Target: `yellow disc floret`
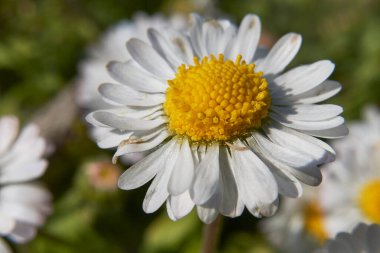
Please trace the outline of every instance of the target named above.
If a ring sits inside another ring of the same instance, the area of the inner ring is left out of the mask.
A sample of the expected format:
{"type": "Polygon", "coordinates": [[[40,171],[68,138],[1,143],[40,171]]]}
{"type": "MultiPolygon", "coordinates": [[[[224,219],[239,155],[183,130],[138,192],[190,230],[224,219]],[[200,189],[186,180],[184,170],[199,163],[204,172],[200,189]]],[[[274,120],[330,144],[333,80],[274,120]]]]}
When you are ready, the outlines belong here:
{"type": "Polygon", "coordinates": [[[307,205],[305,209],[305,214],[304,221],[306,231],[310,234],[318,241],[321,243],[326,242],[324,241],[328,239],[328,234],[325,228],[324,221],[324,215],[322,210],[320,206],[319,206],[317,202],[312,202],[307,205]]]}
{"type": "Polygon", "coordinates": [[[176,134],[186,136],[193,141],[227,141],[240,136],[243,136],[253,129],[260,127],[262,119],[266,118],[271,101],[269,93],[267,80],[262,77],[263,73],[254,71],[255,64],[247,64],[239,54],[235,62],[228,60],[224,61],[224,57],[221,53],[217,60],[212,54],[210,58],[204,57],[201,62],[195,56],[193,65],[188,66],[181,65],[174,79],[168,81],[169,87],[166,94],[166,100],[164,104],[164,109],[169,119],[169,129],[176,134]]]}
{"type": "Polygon", "coordinates": [[[380,179],[376,179],[378,180],[373,180],[364,185],[361,190],[359,196],[358,203],[363,215],[370,221],[373,223],[377,223],[380,224],[380,179]]]}

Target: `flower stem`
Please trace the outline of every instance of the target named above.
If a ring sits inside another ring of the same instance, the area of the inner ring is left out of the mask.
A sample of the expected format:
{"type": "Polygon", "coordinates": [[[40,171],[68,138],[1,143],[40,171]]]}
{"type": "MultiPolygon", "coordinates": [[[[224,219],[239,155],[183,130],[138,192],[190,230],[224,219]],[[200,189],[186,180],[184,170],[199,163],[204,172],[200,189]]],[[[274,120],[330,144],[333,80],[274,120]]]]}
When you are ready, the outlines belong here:
{"type": "Polygon", "coordinates": [[[219,215],[213,223],[209,224],[205,224],[203,230],[203,240],[202,244],[201,253],[214,253],[216,249],[218,244],[222,226],[222,216],[219,215]]]}

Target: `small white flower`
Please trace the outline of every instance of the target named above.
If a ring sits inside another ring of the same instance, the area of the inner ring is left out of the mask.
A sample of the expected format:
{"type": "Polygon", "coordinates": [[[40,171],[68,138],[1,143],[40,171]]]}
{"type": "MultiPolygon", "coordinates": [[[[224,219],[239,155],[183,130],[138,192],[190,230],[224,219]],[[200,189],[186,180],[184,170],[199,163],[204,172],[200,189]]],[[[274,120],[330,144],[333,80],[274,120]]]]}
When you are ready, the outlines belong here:
{"type": "Polygon", "coordinates": [[[337,151],[337,160],[327,166],[325,170],[326,174],[324,183],[321,188],[321,202],[323,207],[328,215],[326,222],[326,227],[330,235],[334,236],[339,232],[346,232],[351,230],[360,222],[376,223],[380,225],[380,119],[380,113],[375,107],[368,107],[365,111],[365,121],[349,124],[350,134],[346,139],[333,142],[333,146],[337,151]]]}
{"type": "Polygon", "coordinates": [[[185,19],[178,15],[174,16],[170,19],[167,19],[160,15],[148,16],[142,13],[138,13],[131,21],[121,21],[107,30],[97,43],[90,48],[88,57],[79,64],[79,76],[76,82],[78,87],[76,97],[80,106],[87,109],[103,109],[112,107],[111,105],[104,102],[98,91],[98,87],[101,83],[112,82],[113,78],[109,75],[105,66],[112,60],[123,61],[123,62],[132,59],[126,48],[126,42],[132,38],[138,38],[144,41],[148,41],[146,31],[150,26],[159,29],[168,26],[173,26],[179,29],[185,25],[185,19]]]}
{"type": "Polygon", "coordinates": [[[338,234],[334,240],[329,240],[322,249],[315,252],[316,253],[380,253],[380,226],[375,224],[368,225],[361,223],[355,227],[351,234],[344,232],[338,234]]]}
{"type": "Polygon", "coordinates": [[[289,197],[299,197],[302,193],[301,182],[311,185],[318,185],[322,178],[318,165],[334,160],[334,151],[325,143],[314,137],[335,138],[346,135],[347,131],[342,117],[338,116],[343,110],[337,105],[315,105],[337,93],[341,87],[339,83],[327,79],[334,69],[334,64],[326,60],[298,67],[284,73],[285,68],[295,56],[301,46],[301,35],[290,33],[281,38],[266,55],[257,48],[261,27],[259,17],[247,14],[238,28],[226,20],[205,20],[197,15],[192,15],[192,26],[183,33],[169,27],[158,31],[154,29],[148,29],[149,44],[137,39],[128,40],[127,48],[133,60],[125,62],[110,62],[107,68],[115,81],[100,85],[99,90],[105,100],[118,107],[107,110],[99,110],[88,115],[87,120],[95,126],[109,129],[108,134],[97,143],[104,147],[118,147],[115,158],[124,154],[156,149],[153,153],[127,170],[119,179],[119,188],[132,189],[139,187],[154,178],[144,200],[143,207],[146,212],[154,212],[166,201],[169,216],[175,221],[191,211],[195,202],[200,219],[207,223],[212,222],[219,213],[231,217],[239,216],[245,207],[256,217],[273,215],[277,207],[279,193],[289,197]]]}
{"type": "Polygon", "coordinates": [[[310,187],[304,186],[304,194],[298,199],[294,199],[286,198],[282,200],[280,208],[276,215],[261,222],[260,227],[268,238],[270,242],[283,252],[300,253],[310,252],[318,247],[328,239],[328,235],[325,226],[325,216],[319,202],[318,195],[318,191],[310,187]]]}
{"type": "MultiPolygon", "coordinates": [[[[149,41],[146,32],[149,27],[160,29],[164,27],[171,26],[180,29],[185,26],[185,20],[182,16],[177,15],[167,19],[160,15],[148,16],[142,13],[138,13],[131,21],[123,21],[113,26],[101,37],[100,41],[89,50],[89,57],[82,61],[79,67],[79,76],[76,82],[77,86],[76,98],[79,105],[84,108],[93,110],[100,109],[108,109],[116,106],[109,104],[104,101],[98,91],[98,88],[101,83],[113,82],[113,78],[108,73],[106,66],[111,60],[115,60],[123,62],[132,59],[126,48],[126,42],[130,39],[135,37],[145,41],[149,41]]],[[[91,137],[95,140],[101,140],[105,138],[109,135],[109,128],[98,128],[91,129],[91,137]]],[[[132,164],[142,159],[147,154],[143,153],[127,154],[122,157],[122,161],[128,165],[132,164]]],[[[103,147],[102,143],[98,144],[103,147]]]]}
{"type": "Polygon", "coordinates": [[[37,126],[31,124],[26,126],[18,136],[19,125],[17,118],[10,116],[0,117],[0,220],[0,235],[5,236],[11,240],[18,243],[22,243],[32,239],[35,235],[37,227],[40,227],[44,222],[46,217],[51,211],[51,196],[44,188],[34,183],[26,183],[41,176],[44,172],[47,166],[47,161],[42,158],[45,150],[45,142],[43,138],[39,136],[39,131],[37,126]]]}

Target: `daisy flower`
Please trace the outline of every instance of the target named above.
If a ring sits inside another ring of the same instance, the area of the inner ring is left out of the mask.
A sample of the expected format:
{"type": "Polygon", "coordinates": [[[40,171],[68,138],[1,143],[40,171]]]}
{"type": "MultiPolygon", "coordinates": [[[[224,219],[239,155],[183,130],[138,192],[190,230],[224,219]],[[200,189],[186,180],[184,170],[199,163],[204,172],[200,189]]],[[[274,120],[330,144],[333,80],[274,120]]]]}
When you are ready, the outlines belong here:
{"type": "Polygon", "coordinates": [[[277,207],[279,193],[289,197],[299,197],[302,193],[301,182],[311,185],[318,185],[322,178],[318,166],[334,159],[334,151],[325,143],[314,137],[335,138],[346,135],[347,131],[342,117],[338,116],[342,111],[341,107],[333,105],[315,105],[337,93],[341,87],[338,82],[327,80],[335,66],[327,59],[283,72],[299,50],[301,43],[301,35],[290,33],[281,38],[265,56],[257,48],[261,30],[260,19],[254,15],[246,15],[239,28],[227,20],[206,20],[195,14],[191,16],[191,26],[183,32],[170,28],[157,30],[152,28],[148,30],[149,43],[134,38],[127,42],[127,48],[132,59],[125,62],[114,61],[108,64],[108,71],[115,81],[100,85],[99,90],[105,100],[117,106],[112,109],[95,111],[87,116],[87,120],[95,126],[109,129],[109,134],[98,142],[118,147],[113,159],[125,154],[150,150],[155,151],[128,169],[119,179],[119,187],[127,190],[139,187],[153,179],[143,203],[143,209],[148,213],[156,211],[165,201],[169,217],[175,220],[185,216],[196,204],[199,217],[205,223],[211,223],[219,213],[231,217],[240,216],[245,206],[256,217],[273,215],[277,207]]]}
{"type": "MultiPolygon", "coordinates": [[[[39,130],[34,124],[27,125],[18,136],[19,125],[17,118],[10,116],[0,117],[0,218],[0,234],[17,243],[23,243],[35,237],[36,229],[44,223],[47,215],[51,212],[51,196],[44,188],[34,183],[27,182],[42,176],[47,166],[47,161],[41,157],[45,150],[45,142],[43,138],[39,136],[39,130]]],[[[0,243],[0,247],[7,247],[0,243]]]]}
{"type": "Polygon", "coordinates": [[[300,253],[311,252],[319,247],[329,238],[325,226],[325,214],[324,214],[318,199],[318,191],[309,187],[305,186],[303,195],[298,199],[286,198],[282,200],[281,205],[276,215],[261,222],[260,227],[271,243],[283,252],[300,253]]]}
{"type": "Polygon", "coordinates": [[[346,232],[352,230],[359,222],[363,222],[380,224],[380,122],[380,113],[378,109],[374,107],[368,107],[365,111],[365,120],[361,122],[353,123],[349,125],[350,135],[345,139],[333,142],[333,146],[337,151],[337,160],[327,166],[325,170],[326,174],[324,183],[321,188],[321,200],[322,206],[328,215],[326,222],[326,226],[331,236],[335,236],[339,232],[346,232]]]}
{"type": "MultiPolygon", "coordinates": [[[[167,19],[160,15],[148,16],[142,13],[138,13],[131,21],[123,21],[113,26],[101,37],[99,42],[90,48],[88,57],[79,64],[79,76],[76,81],[77,88],[76,99],[79,105],[83,108],[91,110],[111,108],[115,106],[104,102],[98,91],[99,84],[113,81],[106,68],[107,63],[112,60],[125,61],[130,60],[131,56],[125,48],[125,42],[134,37],[148,42],[146,31],[150,26],[158,29],[169,26],[179,29],[185,26],[185,20],[182,16],[177,15],[167,19]]],[[[147,154],[143,152],[142,153],[128,154],[122,157],[123,162],[130,165],[140,160],[147,154]]],[[[97,140],[102,140],[108,134],[109,128],[99,128],[92,129],[90,134],[92,139],[97,140]]],[[[109,146],[103,145],[103,141],[98,143],[101,148],[110,148],[109,146]]]]}
{"type": "Polygon", "coordinates": [[[361,223],[356,226],[354,230],[350,233],[342,232],[337,235],[335,239],[329,240],[323,248],[314,253],[376,253],[380,252],[380,245],[379,241],[380,237],[380,226],[375,224],[368,225],[361,223]]]}
{"type": "Polygon", "coordinates": [[[185,19],[178,15],[171,18],[167,19],[160,15],[148,16],[143,13],[139,13],[130,21],[122,21],[111,27],[103,34],[98,42],[89,48],[88,57],[80,63],[78,71],[79,75],[76,81],[77,89],[76,99],[81,107],[88,109],[103,109],[112,107],[111,105],[104,102],[98,91],[98,87],[100,83],[112,82],[113,80],[105,67],[109,61],[113,60],[124,61],[131,59],[131,56],[125,48],[125,42],[132,38],[138,38],[144,41],[149,41],[145,31],[150,27],[158,29],[168,26],[173,26],[179,29],[185,25],[185,19]]]}

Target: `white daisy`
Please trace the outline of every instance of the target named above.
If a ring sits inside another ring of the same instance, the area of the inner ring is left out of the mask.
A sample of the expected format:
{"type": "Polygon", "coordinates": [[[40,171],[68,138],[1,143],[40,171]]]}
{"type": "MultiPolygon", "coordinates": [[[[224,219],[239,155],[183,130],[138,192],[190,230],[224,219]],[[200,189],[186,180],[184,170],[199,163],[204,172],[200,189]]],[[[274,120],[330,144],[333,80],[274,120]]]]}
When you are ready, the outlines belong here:
{"type": "Polygon", "coordinates": [[[322,245],[328,237],[324,222],[325,216],[318,200],[318,191],[310,187],[304,186],[304,194],[298,199],[294,199],[286,198],[282,200],[281,205],[276,215],[261,222],[260,227],[271,243],[283,252],[300,253],[311,252],[322,245]]]}
{"type": "Polygon", "coordinates": [[[370,107],[365,110],[365,121],[351,124],[349,125],[350,135],[343,140],[332,142],[337,151],[337,160],[326,167],[325,181],[321,188],[321,202],[323,207],[328,215],[326,222],[326,227],[332,237],[339,232],[345,232],[349,231],[360,222],[376,223],[380,225],[380,122],[380,113],[375,107],[370,107]]]}
{"type": "MultiPolygon", "coordinates": [[[[93,110],[100,109],[108,109],[114,106],[104,102],[98,91],[99,84],[113,81],[105,66],[112,60],[125,61],[130,60],[131,56],[125,48],[125,43],[130,39],[134,37],[145,41],[149,41],[146,32],[149,27],[153,27],[157,29],[169,26],[173,26],[180,30],[185,24],[185,20],[182,16],[177,15],[167,19],[160,15],[148,16],[142,13],[135,15],[132,21],[123,21],[110,28],[101,38],[100,41],[89,50],[89,57],[82,62],[79,67],[79,76],[76,82],[77,88],[76,98],[79,105],[84,108],[93,110]]],[[[142,159],[147,153],[137,153],[135,154],[128,154],[122,157],[123,163],[130,165],[142,159]]],[[[108,135],[109,129],[105,128],[96,128],[91,130],[91,137],[95,140],[102,140],[108,135]]],[[[108,146],[104,146],[102,142],[98,142],[101,148],[109,148],[108,146]]]]}
{"type": "Polygon", "coordinates": [[[144,200],[143,209],[148,213],[156,211],[166,200],[169,216],[176,221],[191,211],[195,202],[200,219],[206,223],[212,222],[219,213],[231,217],[239,216],[245,207],[256,217],[272,215],[277,207],[279,193],[291,197],[299,197],[302,193],[301,182],[311,185],[318,185],[322,178],[318,166],[334,159],[334,151],[326,144],[313,136],[329,138],[341,137],[347,133],[343,118],[338,116],[342,111],[341,107],[333,105],[314,105],[338,93],[341,87],[339,83],[327,79],[335,67],[328,59],[282,72],[297,53],[301,44],[301,35],[291,33],[282,37],[264,57],[257,57],[263,53],[256,50],[261,30],[260,19],[254,15],[246,15],[239,28],[225,20],[205,20],[197,15],[192,15],[192,25],[185,33],[169,28],[159,30],[148,29],[149,44],[137,39],[128,40],[127,48],[133,60],[125,62],[111,62],[107,67],[115,83],[104,83],[98,88],[104,99],[119,107],[93,112],[86,119],[95,126],[109,129],[109,134],[98,142],[110,147],[118,146],[114,158],[125,154],[155,149],[153,153],[127,170],[119,179],[119,188],[132,189],[139,187],[154,178],[144,200]]]}
{"type": "Polygon", "coordinates": [[[98,87],[100,83],[112,82],[113,80],[105,67],[109,61],[113,60],[124,61],[131,59],[131,57],[127,50],[125,50],[125,43],[132,38],[138,38],[144,41],[149,41],[145,31],[150,27],[158,29],[168,26],[173,26],[179,29],[185,25],[185,21],[183,17],[178,15],[174,16],[170,19],[167,19],[160,15],[148,16],[143,13],[137,13],[131,21],[121,21],[107,30],[97,43],[90,48],[88,57],[80,63],[78,71],[80,72],[76,82],[77,88],[76,98],[80,106],[87,109],[103,109],[112,107],[111,105],[104,102],[98,91],[98,87]]]}
{"type": "Polygon", "coordinates": [[[17,118],[10,116],[0,117],[0,218],[0,235],[5,236],[14,242],[21,243],[25,242],[33,238],[36,232],[37,227],[41,226],[44,222],[46,217],[51,211],[51,196],[44,188],[34,183],[25,183],[41,176],[44,172],[47,166],[47,161],[41,157],[45,150],[45,142],[43,138],[39,136],[39,129],[34,125],[29,125],[22,130],[18,137],[19,124],[17,118]]]}
{"type": "Polygon", "coordinates": [[[380,253],[380,242],[379,244],[380,236],[380,226],[375,224],[369,225],[364,224],[360,223],[362,224],[357,225],[354,230],[350,234],[345,232],[339,233],[334,240],[329,240],[323,248],[314,253],[380,253]]]}

